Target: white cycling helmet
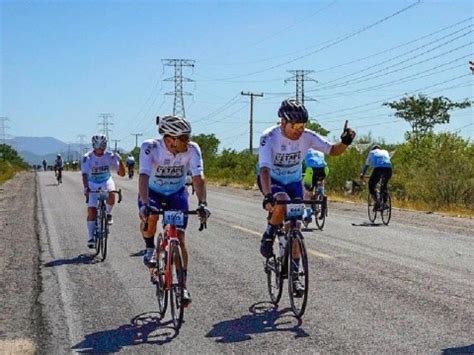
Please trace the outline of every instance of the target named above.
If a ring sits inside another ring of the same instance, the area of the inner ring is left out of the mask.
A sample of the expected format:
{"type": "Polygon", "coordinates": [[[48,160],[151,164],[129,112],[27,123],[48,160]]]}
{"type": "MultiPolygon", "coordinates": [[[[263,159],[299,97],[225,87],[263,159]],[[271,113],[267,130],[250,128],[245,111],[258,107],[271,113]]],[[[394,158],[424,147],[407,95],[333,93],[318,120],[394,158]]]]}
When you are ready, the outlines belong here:
{"type": "Polygon", "coordinates": [[[101,134],[99,135],[94,135],[92,138],[92,145],[94,149],[100,149],[98,148],[106,149],[107,145],[107,138],[105,135],[101,134]]]}
{"type": "Polygon", "coordinates": [[[162,135],[169,135],[175,137],[183,135],[191,135],[191,124],[185,119],[179,116],[165,116],[163,117],[157,117],[158,132],[162,135]]]}

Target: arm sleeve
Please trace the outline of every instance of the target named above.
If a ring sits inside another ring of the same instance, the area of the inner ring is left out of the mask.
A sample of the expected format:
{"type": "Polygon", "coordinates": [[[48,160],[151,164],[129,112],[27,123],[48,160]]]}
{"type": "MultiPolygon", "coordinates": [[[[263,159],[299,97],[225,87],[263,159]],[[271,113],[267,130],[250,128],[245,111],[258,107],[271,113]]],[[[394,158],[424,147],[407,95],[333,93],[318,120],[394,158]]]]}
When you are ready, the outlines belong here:
{"type": "Polygon", "coordinates": [[[191,151],[192,153],[190,163],[190,168],[192,175],[192,176],[196,176],[203,175],[203,170],[204,172],[203,165],[202,154],[200,148],[197,144],[191,146],[191,151]]]}
{"type": "Polygon", "coordinates": [[[260,140],[259,153],[258,161],[258,165],[260,169],[264,167],[271,168],[272,166],[272,152],[271,148],[272,144],[271,134],[266,134],[261,136],[260,140]]]}
{"type": "Polygon", "coordinates": [[[140,150],[139,161],[139,174],[144,174],[149,176],[151,175],[153,158],[152,157],[152,152],[153,144],[149,142],[144,142],[141,146],[140,150]]]}
{"type": "Polygon", "coordinates": [[[307,133],[310,138],[310,147],[325,154],[325,155],[329,155],[330,151],[331,151],[332,145],[330,142],[313,132],[304,132],[307,133]]]}
{"type": "Polygon", "coordinates": [[[90,174],[90,167],[89,162],[90,160],[88,156],[86,155],[84,155],[82,159],[81,169],[81,173],[84,174],[90,174]]]}

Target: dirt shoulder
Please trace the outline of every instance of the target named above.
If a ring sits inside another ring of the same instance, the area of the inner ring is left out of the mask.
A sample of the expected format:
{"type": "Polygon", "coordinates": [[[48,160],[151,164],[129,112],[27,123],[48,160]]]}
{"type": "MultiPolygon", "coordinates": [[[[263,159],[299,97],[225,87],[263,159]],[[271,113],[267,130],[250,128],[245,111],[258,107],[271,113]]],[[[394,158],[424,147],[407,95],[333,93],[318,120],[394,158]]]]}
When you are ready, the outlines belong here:
{"type": "Polygon", "coordinates": [[[36,201],[36,189],[35,174],[31,172],[22,172],[0,186],[0,324],[0,353],[15,354],[32,354],[36,352],[37,346],[37,331],[40,319],[40,306],[37,301],[40,289],[38,233],[35,229],[36,201]]]}

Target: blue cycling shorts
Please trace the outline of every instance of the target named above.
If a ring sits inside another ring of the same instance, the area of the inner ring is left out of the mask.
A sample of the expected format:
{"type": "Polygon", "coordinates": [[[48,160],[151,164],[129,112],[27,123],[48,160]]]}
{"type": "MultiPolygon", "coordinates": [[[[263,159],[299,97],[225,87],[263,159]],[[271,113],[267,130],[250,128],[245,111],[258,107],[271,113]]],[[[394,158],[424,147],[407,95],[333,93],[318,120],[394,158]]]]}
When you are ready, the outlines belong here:
{"type": "MultiPolygon", "coordinates": [[[[188,198],[188,194],[187,190],[184,186],[183,188],[176,192],[170,195],[163,195],[155,192],[149,189],[149,200],[150,206],[160,209],[171,210],[175,210],[188,211],[189,207],[188,198]]],[[[188,222],[188,217],[186,214],[184,217],[184,225],[178,228],[185,230],[187,226],[188,222]]],[[[144,205],[138,196],[138,208],[144,205]]]]}
{"type": "MultiPolygon", "coordinates": [[[[284,192],[289,195],[290,199],[294,199],[298,198],[303,199],[304,192],[303,191],[303,185],[301,181],[294,182],[286,185],[272,178],[271,181],[271,190],[273,195],[279,192],[284,192]]],[[[261,192],[263,193],[259,174],[257,177],[257,184],[261,192]]]]}

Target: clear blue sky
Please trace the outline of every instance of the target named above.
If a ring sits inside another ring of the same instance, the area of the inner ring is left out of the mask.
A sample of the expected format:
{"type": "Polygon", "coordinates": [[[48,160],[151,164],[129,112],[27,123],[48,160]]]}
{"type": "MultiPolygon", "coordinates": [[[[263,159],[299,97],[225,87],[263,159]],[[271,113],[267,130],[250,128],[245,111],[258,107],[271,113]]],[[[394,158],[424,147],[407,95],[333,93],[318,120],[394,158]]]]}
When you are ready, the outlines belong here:
{"type": "MultiPolygon", "coordinates": [[[[8,133],[13,136],[52,136],[67,142],[77,142],[79,133],[89,137],[98,131],[99,113],[106,112],[113,114],[111,139],[121,139],[119,146],[128,149],[134,147],[135,139],[130,133],[142,132],[140,140],[157,136],[154,116],[172,113],[174,97],[163,94],[174,90],[173,83],[162,80],[174,75],[171,67],[163,67],[161,58],[182,58],[196,60],[194,69],[186,68],[183,75],[196,81],[183,87],[194,95],[185,97],[186,116],[192,122],[194,133],[214,133],[222,142],[221,146],[239,150],[249,147],[249,97],[240,96],[241,91],[264,92],[265,96],[255,100],[254,121],[254,147],[262,130],[277,121],[276,112],[282,99],[294,95],[295,82],[283,83],[292,76],[287,70],[315,70],[310,76],[319,82],[306,82],[306,95],[318,100],[306,102],[310,115],[337,137],[346,118],[360,135],[371,132],[374,137],[382,137],[388,142],[401,142],[409,124],[391,117],[391,110],[381,106],[382,102],[399,98],[404,94],[421,92],[431,96],[444,95],[454,100],[473,99],[474,75],[469,71],[468,61],[474,58],[473,30],[474,0],[423,1],[408,9],[415,1],[141,1],[1,1],[1,87],[0,116],[10,117],[8,133]]],[[[458,130],[465,137],[474,137],[473,109],[453,113],[450,125],[441,126],[440,130],[458,130]]]]}

